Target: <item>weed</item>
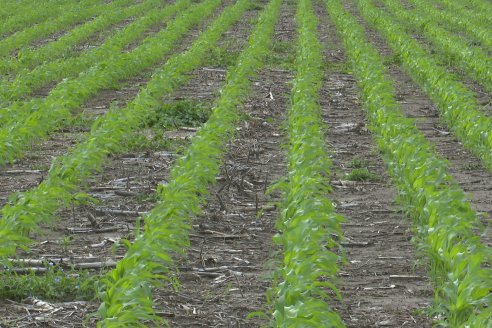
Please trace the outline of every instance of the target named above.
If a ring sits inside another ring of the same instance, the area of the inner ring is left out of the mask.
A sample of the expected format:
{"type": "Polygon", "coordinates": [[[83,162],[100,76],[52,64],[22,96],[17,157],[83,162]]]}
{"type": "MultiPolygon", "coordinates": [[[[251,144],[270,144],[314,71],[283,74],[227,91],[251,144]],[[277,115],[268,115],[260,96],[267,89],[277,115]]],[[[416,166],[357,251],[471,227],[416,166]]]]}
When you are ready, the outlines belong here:
{"type": "Polygon", "coordinates": [[[394,66],[400,65],[402,61],[400,55],[395,53],[393,53],[389,55],[383,57],[383,62],[385,66],[389,66],[396,65],[394,66]]]}
{"type": "Polygon", "coordinates": [[[354,181],[367,181],[376,182],[380,180],[379,176],[376,174],[369,171],[368,169],[364,167],[365,168],[356,168],[354,169],[346,176],[347,180],[354,181]]]}
{"type": "Polygon", "coordinates": [[[17,301],[30,297],[36,297],[48,301],[93,300],[96,296],[95,282],[99,276],[92,275],[87,271],[64,270],[48,264],[46,267],[47,271],[39,276],[33,270],[26,274],[18,274],[9,270],[0,272],[0,297],[17,301]]]}
{"type": "Polygon", "coordinates": [[[483,166],[482,165],[479,161],[474,161],[476,162],[471,162],[463,164],[462,167],[463,170],[471,171],[479,169],[483,166]]]}
{"type": "Polygon", "coordinates": [[[150,194],[147,192],[140,192],[135,196],[135,200],[139,203],[153,203],[151,204],[157,203],[159,199],[159,195],[155,192],[150,193],[150,194]]]}
{"type": "Polygon", "coordinates": [[[268,56],[267,61],[269,65],[275,67],[279,67],[287,70],[291,70],[294,64],[295,58],[295,52],[294,43],[282,40],[276,40],[273,44],[272,48],[268,56]]]}
{"type": "Polygon", "coordinates": [[[63,249],[65,253],[68,252],[68,249],[71,244],[73,240],[73,237],[71,236],[65,236],[58,242],[61,244],[63,249]]]}
{"type": "Polygon", "coordinates": [[[351,162],[350,165],[351,168],[358,169],[362,168],[367,166],[367,161],[364,159],[359,158],[361,157],[354,157],[351,162]]]}
{"type": "Polygon", "coordinates": [[[75,116],[71,118],[69,123],[71,128],[80,131],[89,131],[94,120],[86,115],[85,113],[81,113],[81,114],[75,116]]]}
{"type": "Polygon", "coordinates": [[[196,127],[200,126],[207,121],[211,113],[211,104],[193,100],[186,99],[182,100],[178,100],[173,102],[163,104],[160,108],[157,109],[154,121],[150,122],[150,126],[162,128],[176,128],[185,126],[188,127],[196,127]]]}
{"type": "Polygon", "coordinates": [[[229,39],[224,42],[221,46],[212,48],[211,51],[207,52],[204,59],[204,63],[210,66],[215,67],[222,68],[226,68],[234,64],[236,60],[239,53],[236,49],[240,49],[240,45],[234,43],[238,43],[238,41],[234,39],[229,39]]]}

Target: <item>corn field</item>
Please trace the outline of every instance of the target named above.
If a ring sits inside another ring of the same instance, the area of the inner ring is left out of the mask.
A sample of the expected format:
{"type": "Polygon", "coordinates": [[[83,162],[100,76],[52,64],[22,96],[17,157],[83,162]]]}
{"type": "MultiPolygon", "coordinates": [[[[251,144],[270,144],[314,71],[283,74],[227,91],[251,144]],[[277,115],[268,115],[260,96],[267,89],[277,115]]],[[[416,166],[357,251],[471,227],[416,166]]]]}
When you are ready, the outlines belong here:
{"type": "Polygon", "coordinates": [[[1,0],[0,11],[0,327],[352,327],[413,327],[492,328],[492,238],[492,3],[488,0],[57,0],[1,0]]]}

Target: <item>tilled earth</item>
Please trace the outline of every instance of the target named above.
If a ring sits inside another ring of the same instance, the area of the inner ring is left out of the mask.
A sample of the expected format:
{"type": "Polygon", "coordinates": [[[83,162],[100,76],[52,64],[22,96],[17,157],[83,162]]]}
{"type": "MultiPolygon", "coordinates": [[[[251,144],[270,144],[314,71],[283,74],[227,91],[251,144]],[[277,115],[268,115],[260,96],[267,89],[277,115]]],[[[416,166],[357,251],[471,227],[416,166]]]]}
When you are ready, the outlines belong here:
{"type": "MultiPolygon", "coordinates": [[[[202,214],[194,219],[189,248],[185,256],[177,259],[179,286],[155,289],[156,311],[174,327],[258,327],[269,324],[262,316],[247,316],[252,313],[272,311],[266,295],[272,284],[272,274],[281,256],[272,240],[278,211],[275,204],[281,196],[278,192],[266,193],[269,186],[286,174],[284,122],[289,103],[296,40],[295,23],[295,2],[288,1],[283,5],[274,36],[274,45],[267,64],[252,81],[251,95],[240,110],[243,114],[234,139],[230,143],[215,185],[211,186],[202,214]]],[[[320,94],[322,117],[327,128],[326,145],[333,162],[332,194],[328,195],[336,205],[337,211],[344,216],[342,248],[346,257],[337,282],[343,299],[331,302],[348,327],[430,327],[433,321],[425,314],[433,300],[433,292],[424,267],[417,265],[419,257],[412,242],[412,226],[395,201],[396,191],[385,171],[385,167],[367,128],[365,115],[358,98],[358,91],[340,41],[322,3],[316,1],[315,8],[320,22],[318,30],[326,61],[324,82],[320,94]],[[362,182],[349,181],[348,174],[360,166],[368,168],[372,178],[362,182]]],[[[72,206],[59,212],[54,223],[43,227],[43,233],[34,235],[35,241],[29,252],[19,253],[19,257],[30,260],[25,264],[43,273],[43,261],[48,260],[60,268],[88,269],[92,274],[101,274],[112,268],[125,252],[121,249],[114,250],[113,245],[123,238],[131,239],[139,216],[152,208],[156,202],[155,186],[166,181],[170,167],[196,132],[196,127],[177,126],[161,136],[166,140],[152,147],[140,147],[124,154],[113,155],[103,171],[95,174],[86,187],[88,192],[98,203],[72,206]]],[[[390,64],[389,71],[397,86],[399,101],[406,114],[417,119],[417,125],[435,146],[438,153],[450,162],[450,171],[463,189],[473,194],[472,205],[477,211],[492,214],[492,176],[441,125],[435,107],[396,64],[390,64]]],[[[63,154],[82,138],[93,118],[105,113],[113,102],[121,105],[136,95],[149,79],[152,70],[148,70],[114,90],[105,90],[88,102],[80,112],[80,123],[53,134],[49,140],[35,147],[20,161],[0,170],[0,204],[5,205],[9,194],[35,187],[42,180],[54,158],[63,154]]],[[[88,315],[97,310],[98,302],[71,300],[64,302],[50,302],[30,294],[21,300],[0,299],[0,327],[94,327],[97,321],[88,315]]],[[[164,100],[169,103],[185,100],[212,107],[225,80],[229,60],[211,61],[190,74],[190,81],[164,100]]],[[[233,58],[244,48],[260,8],[253,8],[219,41],[233,58]]],[[[365,26],[370,39],[386,57],[392,52],[378,35],[365,26]]],[[[185,51],[205,24],[190,31],[175,51],[185,51]]],[[[153,129],[145,129],[138,136],[151,140],[156,137],[153,129]]],[[[358,16],[355,5],[347,0],[346,8],[358,16]]],[[[490,233],[483,233],[483,241],[490,246],[490,233]]],[[[19,274],[26,274],[26,269],[19,269],[19,274]]]]}

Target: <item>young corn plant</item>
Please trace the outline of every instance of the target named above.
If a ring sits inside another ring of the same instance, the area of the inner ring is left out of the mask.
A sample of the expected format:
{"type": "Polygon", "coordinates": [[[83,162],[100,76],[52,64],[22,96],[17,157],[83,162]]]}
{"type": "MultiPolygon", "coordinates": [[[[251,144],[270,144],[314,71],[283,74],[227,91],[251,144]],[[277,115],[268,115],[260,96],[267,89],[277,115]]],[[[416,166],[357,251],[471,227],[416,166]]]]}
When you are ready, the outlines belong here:
{"type": "Polygon", "coordinates": [[[446,170],[446,162],[437,155],[434,149],[415,126],[413,119],[404,117],[395,97],[395,88],[386,73],[383,62],[376,49],[367,41],[363,30],[354,17],[345,11],[339,0],[327,0],[327,9],[341,36],[348,56],[351,61],[370,124],[370,128],[374,135],[394,183],[398,190],[399,200],[405,207],[407,214],[413,219],[416,233],[415,241],[421,253],[426,256],[430,275],[435,287],[435,312],[442,318],[437,321],[443,327],[487,327],[491,324],[490,319],[492,300],[490,296],[492,287],[491,250],[480,242],[480,237],[475,233],[480,225],[479,217],[472,209],[466,196],[446,170]]]}
{"type": "MultiPolygon", "coordinates": [[[[34,41],[70,27],[72,25],[84,21],[93,16],[96,15],[108,5],[100,0],[86,0],[66,8],[59,16],[52,19],[49,19],[41,23],[13,34],[0,40],[0,56],[8,56],[14,51],[34,41]]],[[[118,2],[123,2],[126,0],[118,0],[118,2]]]]}
{"type": "Polygon", "coordinates": [[[480,158],[488,169],[492,171],[492,119],[480,111],[478,103],[472,92],[462,84],[454,80],[451,74],[444,68],[438,65],[413,38],[407,35],[399,25],[392,22],[388,15],[381,11],[370,0],[356,0],[358,7],[363,18],[383,35],[394,52],[401,57],[403,68],[409,75],[427,94],[436,104],[441,114],[442,119],[454,134],[463,144],[467,148],[480,158]]]}
{"type": "Polygon", "coordinates": [[[2,2],[2,6],[0,10],[6,18],[2,17],[2,23],[0,26],[0,37],[4,38],[9,34],[11,34],[19,30],[44,21],[49,18],[60,14],[72,7],[77,3],[73,0],[59,1],[32,0],[24,3],[16,2],[10,4],[2,2]]]}
{"type": "Polygon", "coordinates": [[[492,31],[482,24],[477,23],[472,15],[467,16],[462,10],[455,13],[452,12],[446,8],[440,10],[427,1],[421,0],[411,0],[410,3],[416,7],[414,8],[421,13],[425,13],[426,16],[434,21],[438,21],[443,23],[447,29],[450,29],[455,32],[460,31],[464,31],[467,37],[479,42],[483,46],[487,47],[489,51],[492,50],[492,31]]]}
{"type": "Polygon", "coordinates": [[[330,192],[329,181],[331,163],[325,147],[325,141],[321,126],[321,117],[318,103],[319,93],[323,75],[323,64],[321,46],[316,36],[317,22],[310,0],[299,0],[296,17],[299,33],[298,38],[296,62],[296,76],[293,82],[291,106],[288,112],[288,175],[286,181],[279,183],[278,187],[284,192],[281,213],[276,225],[279,232],[273,239],[280,245],[284,255],[283,264],[278,273],[281,282],[273,290],[274,298],[273,327],[345,327],[340,317],[326,302],[330,297],[328,290],[341,297],[334,283],[339,268],[338,263],[340,259],[336,252],[338,244],[332,236],[342,236],[340,224],[344,219],[335,212],[333,204],[326,196],[330,192]]]}
{"type": "Polygon", "coordinates": [[[0,130],[0,163],[10,162],[22,155],[25,149],[31,145],[35,140],[42,140],[52,131],[63,126],[72,115],[71,111],[79,107],[88,99],[102,89],[112,85],[119,81],[126,79],[155,64],[166,54],[173,50],[175,45],[186,33],[191,27],[200,23],[217,8],[222,0],[207,0],[203,2],[190,6],[164,29],[148,39],[141,45],[131,52],[121,54],[110,59],[97,64],[74,79],[65,80],[52,90],[48,96],[42,100],[35,99],[15,112],[15,117],[0,130]]]}
{"type": "Polygon", "coordinates": [[[69,206],[74,194],[82,187],[93,172],[102,169],[108,154],[125,150],[127,136],[139,128],[143,127],[154,118],[155,113],[161,108],[163,95],[170,93],[189,78],[187,73],[201,65],[205,54],[214,46],[224,32],[235,22],[239,20],[244,11],[248,9],[250,4],[249,0],[241,0],[234,5],[225,9],[222,13],[185,53],[175,55],[170,58],[164,66],[157,70],[145,88],[141,90],[135,99],[125,108],[113,110],[96,120],[87,139],[80,143],[66,155],[56,160],[53,164],[43,182],[37,187],[29,191],[17,194],[15,203],[6,205],[1,211],[0,230],[0,259],[8,265],[7,257],[14,254],[18,247],[26,249],[30,241],[27,236],[28,232],[37,230],[40,222],[50,222],[59,208],[69,206]]]}
{"type": "Polygon", "coordinates": [[[159,6],[160,1],[154,0],[148,0],[138,4],[126,7],[125,6],[131,4],[132,1],[113,2],[104,8],[101,15],[70,31],[55,41],[46,44],[35,49],[26,48],[21,50],[21,54],[16,57],[4,58],[0,58],[0,75],[7,73],[14,74],[25,68],[31,68],[46,61],[52,61],[58,58],[63,58],[71,56],[73,54],[75,46],[87,40],[92,36],[130,17],[137,17],[150,10],[159,6]]]}
{"type": "MultiPolygon", "coordinates": [[[[138,9],[145,9],[149,3],[155,9],[152,11],[148,11],[141,17],[106,39],[99,47],[84,51],[77,56],[65,58],[43,63],[32,70],[27,68],[18,71],[12,82],[7,77],[0,81],[0,106],[5,108],[3,109],[4,115],[0,114],[0,126],[8,122],[9,117],[8,112],[13,113],[19,110],[27,110],[21,106],[29,106],[29,104],[13,103],[12,102],[29,96],[33,91],[53,82],[58,82],[64,78],[74,78],[80,73],[86,70],[100,62],[107,61],[116,56],[120,55],[120,53],[126,46],[140,38],[146,30],[155,25],[186,9],[191,3],[186,0],[178,1],[163,8],[159,7],[160,0],[149,0],[142,4],[138,9]]],[[[5,69],[9,69],[9,61],[4,63],[0,57],[0,72],[3,64],[5,69]]]]}
{"type": "Polygon", "coordinates": [[[438,0],[438,4],[451,12],[456,16],[460,16],[471,21],[476,24],[483,26],[490,26],[492,23],[492,19],[489,14],[486,13],[490,10],[478,10],[474,9],[472,1],[465,1],[443,0],[438,0]]]}
{"type": "Polygon", "coordinates": [[[173,167],[167,184],[158,186],[160,201],[149,214],[144,217],[145,227],[137,231],[135,241],[127,243],[128,249],[126,255],[106,277],[101,280],[100,291],[102,302],[98,312],[100,318],[99,327],[144,327],[142,320],[148,319],[160,324],[153,308],[151,288],[170,281],[174,265],[173,256],[180,254],[189,246],[188,233],[191,228],[190,220],[200,212],[200,206],[207,192],[207,186],[215,181],[227,143],[233,135],[239,116],[238,109],[250,91],[250,79],[262,65],[271,45],[271,40],[282,0],[272,0],[263,11],[254,30],[249,38],[248,46],[239,56],[237,63],[226,75],[226,83],[209,119],[193,139],[191,145],[173,167]]]}
{"type": "Polygon", "coordinates": [[[408,10],[397,0],[383,0],[383,2],[389,10],[395,17],[400,25],[408,27],[411,30],[416,30],[428,39],[439,52],[439,55],[443,55],[450,59],[450,63],[452,63],[463,69],[470,77],[481,84],[490,92],[492,92],[492,60],[485,51],[479,47],[468,45],[466,41],[443,28],[439,26],[433,18],[426,15],[425,12],[414,10],[408,10]]]}

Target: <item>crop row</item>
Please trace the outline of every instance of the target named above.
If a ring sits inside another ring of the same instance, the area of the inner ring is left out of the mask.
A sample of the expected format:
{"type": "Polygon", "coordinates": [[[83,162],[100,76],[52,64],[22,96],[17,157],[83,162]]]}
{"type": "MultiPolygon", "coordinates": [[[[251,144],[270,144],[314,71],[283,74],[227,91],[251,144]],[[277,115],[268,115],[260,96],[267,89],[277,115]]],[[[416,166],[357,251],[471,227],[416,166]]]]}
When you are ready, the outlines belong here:
{"type": "MultiPolygon", "coordinates": [[[[205,32],[201,36],[186,53],[172,56],[163,67],[157,70],[145,88],[141,90],[135,99],[124,108],[113,110],[96,120],[87,139],[80,143],[66,155],[54,162],[45,179],[35,188],[27,192],[18,194],[14,203],[3,208],[1,213],[0,230],[0,259],[15,253],[16,247],[26,248],[30,241],[26,236],[26,232],[38,230],[38,223],[51,221],[59,208],[66,206],[82,195],[78,192],[93,172],[101,169],[104,164],[107,154],[124,150],[126,137],[135,130],[142,127],[152,119],[156,111],[162,103],[162,96],[171,92],[179,85],[187,80],[186,73],[199,66],[205,53],[210,50],[223,31],[235,21],[245,9],[245,5],[241,1],[241,5],[227,11],[205,32]]],[[[197,19],[213,9],[219,2],[214,0],[205,2],[190,9],[194,16],[188,15],[183,16],[189,19],[197,19]]]]}
{"type": "Polygon", "coordinates": [[[442,56],[451,62],[456,64],[469,74],[471,78],[482,84],[488,91],[492,92],[492,59],[481,48],[474,46],[469,46],[466,41],[443,28],[439,26],[433,18],[426,15],[425,11],[407,10],[399,0],[383,0],[383,2],[398,20],[399,25],[408,27],[416,30],[432,43],[442,56]]]}
{"type": "MultiPolygon", "coordinates": [[[[65,78],[72,78],[77,76],[81,72],[103,61],[107,61],[116,56],[121,56],[120,51],[143,35],[146,30],[150,27],[166,20],[177,12],[184,10],[191,3],[186,0],[178,1],[174,4],[162,8],[158,8],[159,0],[147,0],[138,10],[144,9],[149,5],[154,5],[154,10],[146,12],[144,15],[106,39],[99,47],[85,51],[77,56],[66,58],[44,63],[32,70],[26,68],[20,71],[12,82],[5,78],[0,83],[0,107],[2,99],[5,104],[1,107],[9,106],[2,112],[7,113],[10,111],[16,112],[19,107],[30,106],[29,104],[22,105],[18,104],[14,104],[6,105],[12,100],[17,100],[30,94],[35,90],[53,82],[57,82],[65,78]]],[[[0,126],[12,115],[4,115],[0,114],[0,126]]]]}
{"type": "Polygon", "coordinates": [[[399,200],[404,206],[407,213],[414,221],[417,245],[422,254],[426,255],[429,267],[429,272],[435,287],[435,308],[436,314],[444,315],[442,325],[453,327],[486,327],[492,313],[490,296],[492,283],[492,274],[490,266],[491,253],[489,248],[480,243],[480,238],[475,233],[475,229],[481,224],[478,216],[472,209],[464,193],[446,171],[446,162],[437,156],[432,146],[415,126],[414,120],[404,117],[395,98],[396,91],[386,72],[381,58],[378,54],[377,49],[367,42],[362,28],[354,17],[345,11],[339,0],[327,0],[327,9],[341,35],[348,56],[352,64],[370,124],[370,128],[383,154],[391,176],[398,190],[399,200]]]}
{"type": "Polygon", "coordinates": [[[363,18],[382,34],[394,52],[401,58],[403,67],[409,75],[427,94],[436,104],[444,121],[459,140],[469,149],[480,158],[488,169],[492,171],[492,118],[485,116],[480,110],[479,105],[473,93],[461,83],[454,80],[452,75],[444,68],[438,65],[414,39],[405,33],[401,27],[393,22],[387,14],[375,7],[372,1],[357,0],[358,7],[363,18]]]}
{"type": "Polygon", "coordinates": [[[326,196],[330,192],[329,181],[331,162],[326,151],[324,135],[322,131],[320,110],[318,99],[323,77],[323,61],[321,47],[316,35],[317,21],[310,0],[299,0],[296,18],[299,31],[296,60],[296,73],[291,94],[291,106],[288,112],[287,132],[288,136],[288,174],[285,180],[279,183],[278,187],[284,194],[280,207],[281,213],[276,225],[279,233],[273,238],[283,251],[283,264],[278,273],[280,284],[274,288],[275,301],[273,315],[275,327],[344,327],[342,320],[329,306],[326,302],[329,298],[328,290],[340,295],[334,283],[338,270],[337,242],[332,236],[342,236],[340,225],[342,217],[335,212],[333,204],[326,196]]]}
{"type": "MultiPolygon", "coordinates": [[[[486,14],[486,13],[490,13],[492,10],[492,4],[490,1],[486,0],[468,0],[470,1],[464,2],[466,6],[467,6],[475,13],[480,13],[485,14],[484,17],[488,18],[486,19],[487,21],[492,22],[492,18],[491,16],[486,14]]],[[[462,4],[462,2],[458,0],[458,3],[462,4]]]]}
{"type": "Polygon", "coordinates": [[[473,0],[462,2],[464,1],[446,0],[438,0],[438,2],[458,15],[463,15],[464,19],[469,19],[477,24],[482,24],[482,26],[490,26],[492,23],[492,18],[490,14],[487,14],[492,8],[485,9],[480,9],[480,7],[483,7],[483,4],[479,4],[480,1],[473,1],[473,0]]]}
{"type": "Polygon", "coordinates": [[[170,280],[169,274],[173,266],[173,256],[183,253],[184,249],[189,246],[188,235],[190,228],[190,220],[200,212],[200,205],[203,201],[209,185],[215,181],[227,143],[233,135],[239,116],[238,110],[250,90],[250,79],[262,65],[271,45],[271,38],[279,12],[281,0],[272,0],[262,13],[254,30],[249,38],[248,46],[239,56],[237,63],[226,75],[226,82],[217,101],[212,114],[207,122],[197,133],[184,155],[174,165],[170,172],[169,183],[157,187],[160,201],[149,214],[142,219],[145,223],[144,228],[138,231],[134,242],[129,244],[126,255],[108,275],[102,280],[101,291],[102,304],[98,312],[102,320],[99,324],[102,327],[130,327],[143,326],[140,321],[146,319],[158,320],[152,307],[151,287],[170,280]]]}
{"type": "Polygon", "coordinates": [[[2,3],[0,10],[2,12],[2,16],[10,16],[6,18],[2,17],[0,24],[0,37],[3,37],[8,34],[34,24],[39,23],[49,18],[57,15],[63,12],[78,2],[71,0],[53,1],[35,0],[30,1],[24,1],[23,3],[13,2],[6,4],[2,3]]]}
{"type": "Polygon", "coordinates": [[[21,50],[17,57],[12,57],[0,58],[0,74],[8,73],[13,74],[18,72],[23,68],[31,68],[46,61],[51,61],[58,58],[65,58],[71,55],[74,51],[75,46],[87,40],[92,36],[110,26],[118,23],[130,17],[142,15],[144,13],[159,6],[160,1],[145,1],[139,4],[127,7],[121,7],[129,1],[113,2],[104,9],[99,16],[73,29],[65,34],[55,41],[50,42],[42,46],[31,49],[27,48],[21,50]]]}
{"type": "Polygon", "coordinates": [[[443,23],[447,28],[451,27],[454,31],[465,31],[467,35],[472,37],[479,41],[483,45],[491,49],[492,47],[492,31],[482,24],[474,21],[472,17],[468,17],[462,12],[454,13],[446,9],[440,10],[431,5],[428,1],[418,0],[411,0],[410,3],[415,6],[416,10],[426,15],[431,19],[443,23]]]}
{"type": "Polygon", "coordinates": [[[77,23],[82,22],[95,15],[97,15],[106,8],[109,9],[113,9],[121,3],[128,3],[130,0],[115,0],[114,5],[113,3],[107,4],[98,0],[85,0],[80,3],[75,4],[71,6],[64,12],[54,19],[49,19],[44,22],[18,32],[4,39],[0,40],[0,56],[8,56],[15,50],[27,45],[31,42],[43,37],[47,36],[65,29],[77,23]]]}
{"type": "MultiPolygon", "coordinates": [[[[72,115],[71,111],[79,107],[87,100],[101,89],[110,87],[121,80],[126,79],[139,73],[143,70],[157,64],[164,56],[174,49],[175,45],[186,33],[191,27],[201,22],[215,10],[220,3],[220,0],[205,0],[204,2],[188,7],[184,12],[155,35],[146,39],[142,44],[131,52],[120,54],[97,64],[74,79],[65,80],[52,90],[45,99],[34,99],[11,114],[15,118],[0,130],[0,163],[14,160],[19,157],[30,143],[45,138],[48,133],[64,125],[72,115]]],[[[189,0],[179,0],[177,6],[183,6],[183,3],[189,3],[189,0]]]]}
{"type": "Polygon", "coordinates": [[[8,20],[20,14],[22,7],[26,4],[21,1],[5,1],[2,3],[2,7],[0,7],[0,18],[2,21],[2,27],[5,23],[7,19],[8,20]]]}

